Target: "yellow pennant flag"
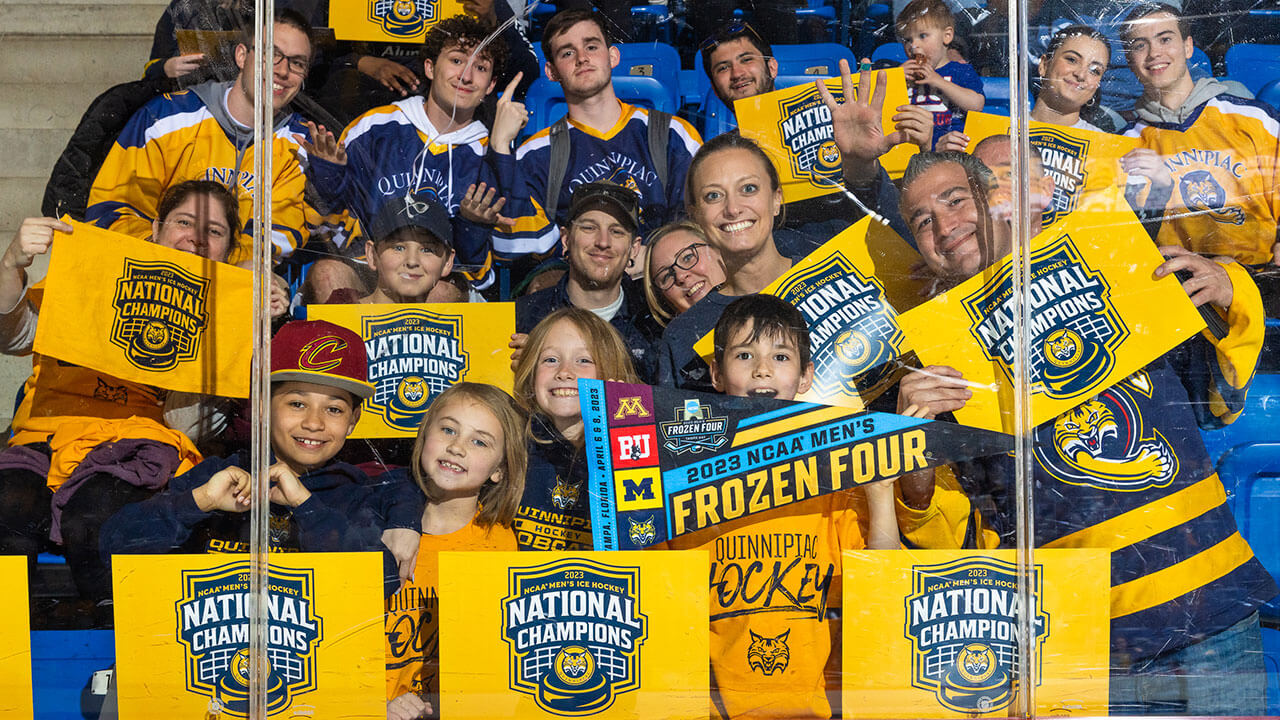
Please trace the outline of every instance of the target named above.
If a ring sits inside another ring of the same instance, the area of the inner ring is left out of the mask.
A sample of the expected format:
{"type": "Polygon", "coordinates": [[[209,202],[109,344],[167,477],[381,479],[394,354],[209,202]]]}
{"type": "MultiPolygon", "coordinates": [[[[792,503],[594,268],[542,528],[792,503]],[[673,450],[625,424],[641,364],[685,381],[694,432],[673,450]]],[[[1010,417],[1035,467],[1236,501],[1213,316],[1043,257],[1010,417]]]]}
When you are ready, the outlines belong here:
{"type": "Polygon", "coordinates": [[[244,310],[252,305],[252,274],[245,270],[71,220],[73,233],[55,235],[33,351],[127,380],[171,390],[248,398],[252,349],[250,317],[244,310]]]}
{"type": "Polygon", "coordinates": [[[0,626],[0,647],[6,648],[0,655],[0,717],[25,718],[33,717],[32,663],[29,617],[29,602],[26,558],[19,556],[0,556],[0,577],[5,578],[8,590],[0,596],[0,615],[6,619],[0,626]]]}
{"type": "MultiPolygon", "coordinates": [[[[812,388],[795,399],[858,409],[898,378],[899,357],[911,351],[897,320],[898,315],[887,296],[891,293],[910,297],[910,264],[917,255],[896,233],[864,217],[802,260],[760,292],[778,296],[798,308],[809,326],[811,355],[815,370],[812,388]]],[[[714,351],[714,331],[696,342],[693,349],[710,364],[714,351]]]]}
{"type": "Polygon", "coordinates": [[[369,369],[368,380],[375,385],[375,395],[365,400],[353,438],[414,437],[423,414],[432,400],[447,388],[461,380],[491,384],[510,392],[513,384],[508,343],[514,331],[514,303],[461,303],[457,304],[369,305],[314,305],[308,308],[308,318],[329,321],[357,332],[365,342],[369,369]]]}
{"type": "MultiPolygon", "coordinates": [[[[249,554],[209,554],[205,555],[115,555],[113,561],[115,632],[120,718],[249,718],[249,554]],[[210,714],[215,699],[222,707],[210,714]]],[[[385,718],[382,560],[378,553],[289,553],[271,553],[268,582],[267,700],[261,718],[385,718]]]]}
{"type": "MultiPolygon", "coordinates": [[[[1164,260],[1133,213],[1127,210],[1073,214],[1031,239],[1029,284],[1022,288],[1030,304],[1029,355],[1033,425],[1038,425],[1078,405],[1155,360],[1206,326],[1203,319],[1173,275],[1156,280],[1151,274],[1164,260]]],[[[901,327],[924,365],[946,365],[958,369],[973,385],[973,395],[955,416],[962,424],[1013,433],[1014,354],[1019,338],[1013,334],[1014,305],[1011,258],[1006,258],[960,285],[901,316],[901,327]]],[[[1123,198],[1116,195],[1112,207],[1125,207],[1123,198]]]]}
{"type": "Polygon", "coordinates": [[[547,552],[440,552],[440,716],[447,718],[511,718],[552,720],[565,717],[614,718],[706,718],[708,709],[708,553],[702,550],[657,552],[619,551],[577,553],[547,552]]]}
{"type": "MultiPolygon", "coordinates": [[[[736,101],[734,106],[741,135],[754,139],[765,150],[779,172],[785,201],[794,202],[841,191],[843,179],[843,160],[834,140],[830,113],[814,83],[807,83],[736,101]]],[[[883,126],[891,131],[897,107],[909,103],[903,69],[885,69],[886,94],[882,116],[883,126]]],[[[901,144],[880,158],[881,164],[892,177],[901,177],[909,158],[919,150],[913,144],[901,144]]],[[[844,101],[841,78],[825,79],[826,87],[837,101],[844,101]]],[[[860,75],[853,73],[853,85],[857,88],[860,75]]]]}
{"type": "Polygon", "coordinates": [[[331,0],[329,4],[329,21],[337,40],[407,43],[422,42],[427,31],[443,19],[463,13],[463,3],[457,0],[331,0]]]}
{"type": "MultiPolygon", "coordinates": [[[[1125,188],[1131,178],[1121,170],[1119,158],[1139,146],[1138,140],[1118,135],[1040,122],[1030,121],[1029,126],[1029,143],[1040,155],[1045,175],[1052,180],[1051,201],[1043,214],[1042,223],[1046,227],[1062,219],[1075,210],[1109,210],[1112,206],[1113,190],[1125,188]]],[[[966,117],[965,133],[971,139],[967,151],[972,152],[981,141],[992,136],[1009,136],[1009,117],[971,111],[966,117]]],[[[1010,177],[1002,177],[997,179],[1003,187],[1012,187],[1010,177]]],[[[1145,179],[1134,176],[1131,181],[1146,184],[1145,179]]]]}
{"type": "Polygon", "coordinates": [[[1109,553],[1104,549],[1036,550],[1027,576],[1019,572],[1015,550],[964,551],[960,550],[848,551],[844,552],[843,704],[861,718],[936,718],[1011,717],[1018,713],[1018,652],[1033,653],[1035,712],[1042,715],[1072,714],[1102,716],[1108,712],[1109,669],[1109,553]],[[1036,604],[1030,609],[1035,637],[1019,643],[1019,587],[1029,575],[1036,604]]]}

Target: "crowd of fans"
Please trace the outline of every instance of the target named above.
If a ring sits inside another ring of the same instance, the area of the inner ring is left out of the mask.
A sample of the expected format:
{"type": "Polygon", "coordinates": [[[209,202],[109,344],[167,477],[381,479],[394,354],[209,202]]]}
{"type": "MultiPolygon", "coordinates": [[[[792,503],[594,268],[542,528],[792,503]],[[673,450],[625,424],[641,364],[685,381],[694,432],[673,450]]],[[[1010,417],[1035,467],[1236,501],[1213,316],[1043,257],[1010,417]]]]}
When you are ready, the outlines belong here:
{"type": "MultiPolygon", "coordinates": [[[[445,549],[591,549],[579,377],[638,382],[737,396],[794,399],[813,379],[808,328],[796,309],[760,291],[870,210],[917,249],[922,302],[972,277],[1011,253],[1009,141],[999,136],[968,149],[965,115],[985,107],[979,71],[998,66],[998,48],[982,31],[997,5],[976,19],[941,0],[913,0],[894,13],[910,100],[883,125],[883,95],[853,90],[854,69],[841,60],[842,98],[819,86],[842,162],[844,193],[788,203],[776,168],[757,142],[734,131],[703,139],[691,119],[621,102],[611,77],[631,20],[625,6],[561,10],[541,28],[541,68],[522,16],[501,0],[467,0],[464,14],[437,22],[420,44],[320,42],[326,3],[293,2],[274,17],[270,182],[254,176],[253,117],[255,48],[241,39],[224,58],[179,52],[178,30],[244,32],[253,18],[244,2],[175,0],[162,17],[143,80],[113,89],[91,107],[71,143],[100,148],[87,168],[58,163],[44,209],[216,261],[247,263],[256,232],[274,252],[271,425],[272,549],[383,551],[391,606],[404,613],[436,583],[435,553],[445,549]],[[297,319],[313,304],[477,302],[515,300],[514,393],[462,382],[435,399],[413,442],[347,441],[371,388],[361,338],[329,322],[297,319]],[[566,117],[531,133],[523,97],[537,76],[561,85],[566,117]],[[903,142],[919,148],[900,180],[888,175],[879,159],[903,142]],[[345,349],[321,372],[303,366],[303,354],[324,338],[345,349]],[[272,227],[253,226],[254,195],[271,199],[272,227]],[[710,364],[692,348],[708,332],[716,339],[710,364]]],[[[1083,412],[1125,412],[1161,444],[1149,479],[1118,487],[1055,475],[1051,461],[1035,465],[1036,545],[1110,549],[1113,713],[1262,714],[1266,690],[1257,612],[1278,590],[1240,536],[1196,426],[1235,418],[1263,347],[1263,313],[1280,307],[1272,278],[1279,208],[1280,115],[1235,82],[1193,77],[1187,64],[1197,43],[1180,6],[1119,3],[1128,9],[1106,28],[1073,23],[1055,28],[1034,61],[1034,121],[1137,138],[1138,147],[1119,160],[1128,202],[1166,258],[1154,275],[1177,275],[1192,302],[1223,318],[1225,336],[1192,338],[1124,382],[1036,429],[1036,444],[1050,449],[1083,412]],[[1142,88],[1132,107],[1102,108],[1099,89],[1117,47],[1142,88]],[[1188,672],[1203,657],[1218,658],[1222,671],[1188,672]]],[[[0,552],[35,557],[50,548],[66,554],[80,598],[35,609],[38,623],[62,612],[99,627],[110,624],[112,554],[247,551],[246,409],[234,402],[154,389],[35,354],[0,469],[0,552]]],[[[741,533],[802,532],[824,549],[822,572],[839,579],[841,548],[1012,548],[1017,517],[1011,457],[934,469],[743,519],[671,542],[692,549],[741,533]]],[[[712,593],[712,666],[718,712],[731,717],[830,717],[825,665],[838,651],[839,594],[824,614],[784,612],[712,593]],[[753,638],[787,634],[792,646],[789,671],[765,676],[742,661],[753,638]]],[[[714,92],[725,104],[771,91],[779,71],[770,43],[788,39],[779,3],[751,5],[692,3],[686,22],[707,37],[697,48],[714,92]]],[[[42,299],[24,271],[72,227],[49,216],[25,221],[0,262],[0,348],[29,353],[42,299]]],[[[433,628],[421,623],[422,642],[388,642],[388,718],[432,717],[439,705],[433,628]]],[[[957,369],[937,365],[908,371],[881,410],[948,421],[974,394],[957,369]]],[[[1045,209],[1054,185],[1033,162],[1032,206],[1045,209]]],[[[857,86],[872,85],[867,61],[857,86]]]]}

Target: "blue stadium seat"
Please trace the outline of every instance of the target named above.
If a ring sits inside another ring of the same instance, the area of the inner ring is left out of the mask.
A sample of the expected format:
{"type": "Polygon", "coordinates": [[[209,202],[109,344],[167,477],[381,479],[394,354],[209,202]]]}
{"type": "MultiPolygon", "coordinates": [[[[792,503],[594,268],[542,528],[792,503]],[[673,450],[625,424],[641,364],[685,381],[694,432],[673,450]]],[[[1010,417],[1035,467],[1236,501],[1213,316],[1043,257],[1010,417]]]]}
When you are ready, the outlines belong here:
{"type": "Polygon", "coordinates": [[[983,112],[1008,116],[1010,112],[1010,92],[1009,79],[1005,77],[981,77],[985,101],[983,112]]]}
{"type": "Polygon", "coordinates": [[[800,45],[773,45],[773,54],[779,65],[778,75],[837,75],[839,71],[838,60],[843,59],[848,61],[851,68],[856,69],[857,63],[851,50],[845,46],[833,43],[815,43],[800,45]]]}
{"type": "Polygon", "coordinates": [[[634,32],[633,36],[636,42],[659,42],[674,45],[677,22],[666,4],[660,5],[632,5],[631,12],[634,32]]]}
{"type": "MultiPolygon", "coordinates": [[[[614,90],[620,100],[636,106],[660,110],[673,114],[679,109],[675,94],[670,86],[664,86],[654,77],[624,76],[615,75],[613,79],[614,90]]],[[[529,123],[521,134],[521,140],[552,124],[567,112],[563,92],[560,85],[541,77],[533,83],[526,97],[525,104],[531,114],[529,123]]]]}
{"type": "Polygon", "coordinates": [[[905,50],[901,43],[893,42],[888,42],[880,45],[873,50],[871,57],[873,64],[882,60],[887,61],[891,61],[897,64],[905,63],[907,59],[905,50]]]}
{"type": "Polygon", "coordinates": [[[1269,82],[1259,90],[1255,98],[1274,107],[1280,109],[1280,78],[1269,82]]]}
{"type": "Polygon", "coordinates": [[[1225,56],[1226,67],[1228,78],[1243,83],[1256,95],[1266,85],[1273,80],[1280,79],[1280,45],[1245,43],[1238,43],[1228,49],[1225,56]]]}
{"type": "MultiPolygon", "coordinates": [[[[1280,523],[1275,522],[1280,516],[1280,442],[1257,442],[1238,446],[1229,450],[1218,463],[1218,472],[1226,490],[1240,534],[1248,541],[1258,559],[1274,577],[1280,578],[1280,523]]],[[[1280,601],[1274,600],[1262,609],[1262,616],[1273,624],[1280,622],[1280,601]]]]}
{"type": "Polygon", "coordinates": [[[815,42],[829,43],[835,40],[836,24],[836,12],[834,7],[825,5],[815,7],[811,6],[794,10],[794,16],[797,23],[801,25],[800,40],[811,39],[815,42]]]}
{"type": "Polygon", "coordinates": [[[662,100],[660,106],[656,97],[650,97],[651,91],[643,90],[640,95],[633,95],[632,99],[644,99],[648,102],[640,102],[648,107],[657,107],[668,112],[674,112],[680,106],[680,75],[681,61],[678,53],[672,45],[656,42],[622,43],[617,45],[621,59],[619,64],[613,71],[615,89],[622,98],[624,93],[618,89],[618,81],[627,78],[652,78],[665,90],[668,100],[662,100]]]}
{"type": "Polygon", "coordinates": [[[1276,436],[1274,427],[1276,419],[1280,417],[1280,374],[1270,373],[1258,373],[1253,379],[1244,411],[1234,423],[1218,430],[1202,430],[1201,435],[1211,460],[1217,463],[1232,447],[1275,440],[1276,436]]]}
{"type": "Polygon", "coordinates": [[[114,638],[111,630],[88,631],[36,631],[31,633],[32,674],[34,702],[34,715],[37,720],[81,720],[86,716],[82,713],[81,694],[94,672],[108,668],[114,663],[114,638]]]}
{"type": "Polygon", "coordinates": [[[718,97],[709,86],[705,92],[702,104],[699,110],[701,121],[698,128],[704,142],[718,135],[733,129],[736,125],[732,112],[718,97]]]}

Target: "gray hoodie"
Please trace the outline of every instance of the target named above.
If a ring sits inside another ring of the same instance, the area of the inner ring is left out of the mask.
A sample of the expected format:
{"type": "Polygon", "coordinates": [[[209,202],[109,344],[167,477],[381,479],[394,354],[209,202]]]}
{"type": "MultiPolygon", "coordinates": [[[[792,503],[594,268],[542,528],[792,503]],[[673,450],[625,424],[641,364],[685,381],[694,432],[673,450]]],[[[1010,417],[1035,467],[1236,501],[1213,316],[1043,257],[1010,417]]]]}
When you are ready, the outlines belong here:
{"type": "Polygon", "coordinates": [[[1242,84],[1235,81],[1207,77],[1196,81],[1192,91],[1185,102],[1178,109],[1170,109],[1164,106],[1156,99],[1151,98],[1144,94],[1135,105],[1134,112],[1138,119],[1148,123],[1173,124],[1182,124],[1204,103],[1219,95],[1230,95],[1245,99],[1253,99],[1253,94],[1242,84]]]}

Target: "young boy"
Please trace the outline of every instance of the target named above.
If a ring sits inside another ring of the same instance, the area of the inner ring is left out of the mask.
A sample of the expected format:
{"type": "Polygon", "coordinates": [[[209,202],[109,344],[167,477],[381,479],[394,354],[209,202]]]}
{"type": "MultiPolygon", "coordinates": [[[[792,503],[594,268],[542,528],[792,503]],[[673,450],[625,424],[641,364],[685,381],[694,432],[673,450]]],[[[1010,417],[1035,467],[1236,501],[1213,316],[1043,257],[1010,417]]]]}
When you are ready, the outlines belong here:
{"type": "MultiPolygon", "coordinates": [[[[353,466],[333,461],[356,425],[361,400],[374,392],[367,380],[364,345],[356,333],[325,321],[297,321],[286,324],[272,340],[270,443],[276,463],[270,467],[271,499],[270,547],[272,551],[379,551],[383,527],[419,529],[422,502],[416,489],[404,481],[373,486],[365,474],[353,466]]],[[[248,456],[238,453],[226,458],[210,458],[170,482],[167,490],[143,502],[127,506],[104,523],[101,535],[102,553],[243,552],[249,551],[249,489],[248,456]]],[[[398,572],[387,567],[387,590],[394,589],[398,572]]]]}
{"type": "Polygon", "coordinates": [[[361,297],[355,289],[340,288],[327,299],[328,304],[370,303],[375,304],[420,303],[434,301],[433,293],[452,270],[455,257],[452,226],[447,212],[441,204],[426,194],[411,196],[406,202],[385,204],[368,226],[365,247],[366,262],[376,276],[376,285],[372,293],[361,297]]]}
{"type": "Polygon", "coordinates": [[[310,126],[316,144],[304,145],[310,154],[312,179],[329,211],[349,210],[359,221],[365,233],[386,204],[405,206],[413,195],[429,194],[439,199],[452,219],[458,263],[480,290],[493,280],[490,265],[491,235],[501,204],[493,202],[494,179],[482,162],[488,143],[488,130],[475,117],[476,110],[493,89],[507,57],[507,45],[501,41],[483,44],[490,32],[475,18],[456,16],[441,21],[426,34],[422,48],[423,67],[431,85],[425,97],[417,95],[366,112],[348,126],[337,143],[326,129],[310,126]]]}
{"type": "MultiPolygon", "coordinates": [[[[829,718],[831,713],[824,672],[829,663],[839,661],[838,626],[828,621],[828,610],[840,611],[842,549],[899,548],[892,481],[860,491],[834,493],[732,521],[669,542],[673,549],[713,549],[711,577],[711,664],[718,704],[730,717],[829,718]],[[779,585],[769,592],[761,591],[760,568],[773,568],[779,585]],[[758,540],[783,536],[797,540],[793,545],[758,540]]],[[[808,388],[813,376],[808,329],[798,309],[772,295],[748,295],[735,300],[723,312],[714,331],[715,356],[711,368],[714,386],[729,395],[790,400],[808,388]]]]}
{"type": "Polygon", "coordinates": [[[910,104],[927,107],[934,115],[934,131],[930,148],[944,135],[952,130],[963,131],[966,111],[981,111],[985,103],[981,80],[973,67],[964,62],[951,60],[948,55],[949,46],[954,38],[954,16],[942,0],[912,0],[902,11],[895,23],[895,29],[908,57],[903,66],[909,89],[910,104]]]}

